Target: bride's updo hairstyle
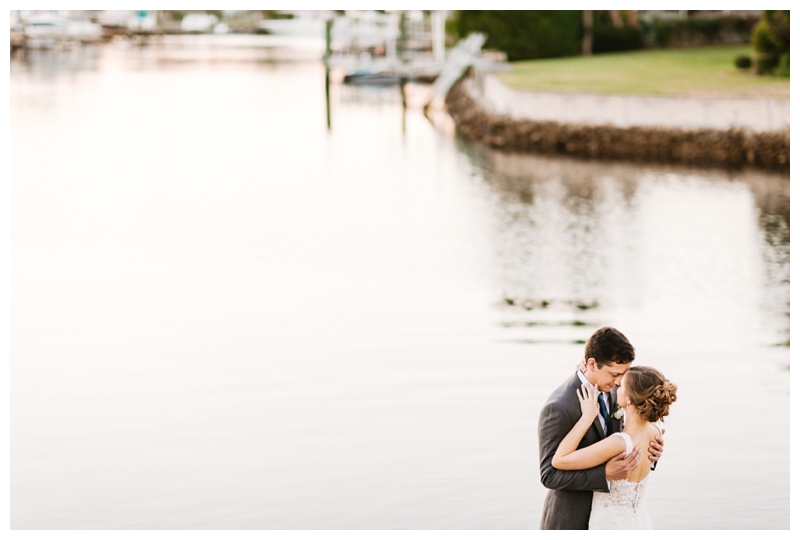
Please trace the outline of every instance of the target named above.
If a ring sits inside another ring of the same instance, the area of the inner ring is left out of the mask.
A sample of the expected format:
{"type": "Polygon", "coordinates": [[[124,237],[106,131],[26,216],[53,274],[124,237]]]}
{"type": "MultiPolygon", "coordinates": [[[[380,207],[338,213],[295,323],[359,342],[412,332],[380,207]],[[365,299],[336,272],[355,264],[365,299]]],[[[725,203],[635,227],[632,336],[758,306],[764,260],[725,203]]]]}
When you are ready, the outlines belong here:
{"type": "Polygon", "coordinates": [[[632,366],[625,375],[625,394],[641,417],[650,422],[656,422],[668,415],[670,405],[676,401],[677,386],[665,378],[661,372],[649,366],[632,366]]]}

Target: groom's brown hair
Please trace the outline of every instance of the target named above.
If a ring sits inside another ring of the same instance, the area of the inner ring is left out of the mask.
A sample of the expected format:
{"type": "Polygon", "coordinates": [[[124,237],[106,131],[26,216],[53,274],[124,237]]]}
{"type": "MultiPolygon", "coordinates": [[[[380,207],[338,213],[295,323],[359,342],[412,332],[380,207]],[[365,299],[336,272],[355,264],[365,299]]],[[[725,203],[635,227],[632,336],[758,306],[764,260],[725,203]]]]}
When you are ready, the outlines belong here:
{"type": "Polygon", "coordinates": [[[618,330],[612,327],[603,327],[595,332],[586,343],[585,350],[585,359],[594,358],[599,366],[615,363],[631,363],[635,358],[635,349],[626,337],[618,330]]]}

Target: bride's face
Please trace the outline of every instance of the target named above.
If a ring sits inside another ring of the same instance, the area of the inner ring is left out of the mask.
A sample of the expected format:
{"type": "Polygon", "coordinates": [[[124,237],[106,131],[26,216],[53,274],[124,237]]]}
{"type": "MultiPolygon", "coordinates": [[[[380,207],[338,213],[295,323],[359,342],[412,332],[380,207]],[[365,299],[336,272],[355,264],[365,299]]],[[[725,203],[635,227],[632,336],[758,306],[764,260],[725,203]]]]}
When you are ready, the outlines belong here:
{"type": "Polygon", "coordinates": [[[623,376],[620,382],[619,386],[617,390],[617,402],[621,407],[625,406],[627,401],[626,390],[626,376],[623,376]]]}

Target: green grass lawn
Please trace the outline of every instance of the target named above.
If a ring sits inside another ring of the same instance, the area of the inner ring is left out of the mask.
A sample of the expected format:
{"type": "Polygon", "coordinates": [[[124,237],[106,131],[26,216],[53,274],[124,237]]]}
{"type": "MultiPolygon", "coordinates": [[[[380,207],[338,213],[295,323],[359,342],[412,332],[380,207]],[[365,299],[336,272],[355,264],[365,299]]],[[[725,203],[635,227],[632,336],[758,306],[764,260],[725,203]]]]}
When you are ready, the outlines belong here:
{"type": "Polygon", "coordinates": [[[751,46],[718,46],[687,49],[663,49],[601,54],[597,55],[512,62],[510,71],[497,73],[498,77],[511,87],[530,90],[672,95],[719,96],[772,96],[789,97],[789,77],[758,76],[735,67],[734,60],[737,56],[752,53],[751,46]]]}

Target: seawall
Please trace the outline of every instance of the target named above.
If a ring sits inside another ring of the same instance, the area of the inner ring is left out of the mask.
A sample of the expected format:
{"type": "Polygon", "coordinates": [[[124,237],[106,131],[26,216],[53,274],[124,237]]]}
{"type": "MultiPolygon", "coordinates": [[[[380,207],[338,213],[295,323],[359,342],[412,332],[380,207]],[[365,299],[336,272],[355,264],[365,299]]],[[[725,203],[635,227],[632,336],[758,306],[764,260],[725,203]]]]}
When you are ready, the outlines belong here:
{"type": "Polygon", "coordinates": [[[641,161],[733,168],[752,167],[788,172],[790,163],[788,100],[734,100],[655,98],[640,96],[608,96],[527,92],[510,89],[492,75],[471,69],[447,94],[445,104],[459,131],[468,138],[493,147],[510,151],[568,155],[584,158],[641,161]]]}

